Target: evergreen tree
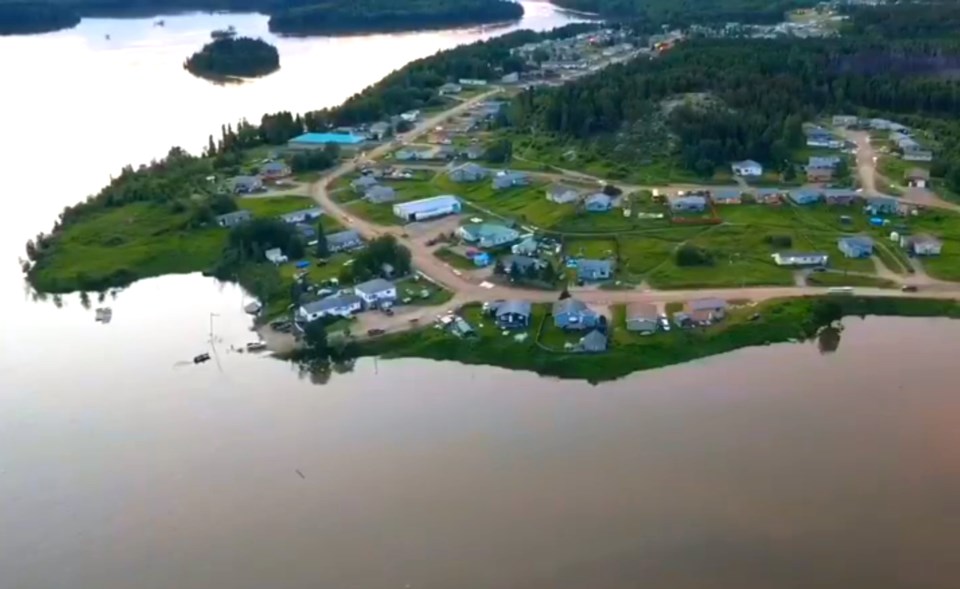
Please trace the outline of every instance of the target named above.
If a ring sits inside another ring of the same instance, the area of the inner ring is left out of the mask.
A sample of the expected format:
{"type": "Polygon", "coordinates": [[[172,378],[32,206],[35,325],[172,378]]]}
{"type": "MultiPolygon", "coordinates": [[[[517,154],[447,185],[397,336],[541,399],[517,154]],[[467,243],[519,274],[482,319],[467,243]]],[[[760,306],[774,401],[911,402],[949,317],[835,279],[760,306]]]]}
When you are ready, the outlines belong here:
{"type": "Polygon", "coordinates": [[[329,256],[329,247],[322,221],[318,221],[316,226],[317,234],[317,242],[315,252],[316,258],[324,259],[329,256]]]}

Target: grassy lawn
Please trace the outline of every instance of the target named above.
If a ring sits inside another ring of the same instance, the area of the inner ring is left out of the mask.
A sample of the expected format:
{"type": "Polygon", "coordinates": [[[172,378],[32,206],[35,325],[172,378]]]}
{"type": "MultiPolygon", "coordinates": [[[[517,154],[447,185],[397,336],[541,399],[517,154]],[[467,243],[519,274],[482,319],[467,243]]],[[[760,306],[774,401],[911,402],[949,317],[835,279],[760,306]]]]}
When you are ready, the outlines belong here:
{"type": "Polygon", "coordinates": [[[219,228],[201,229],[187,229],[188,213],[177,214],[165,207],[148,203],[137,203],[118,208],[99,211],[65,229],[52,250],[33,271],[34,284],[43,291],[60,292],[79,290],[98,290],[111,286],[127,284],[137,279],[167,274],[188,273],[208,269],[216,262],[226,243],[227,231],[219,228]]]}
{"type": "Polygon", "coordinates": [[[892,281],[876,277],[857,275],[851,275],[835,272],[820,272],[810,274],[807,279],[807,283],[813,286],[840,287],[840,286],[863,287],[891,288],[897,288],[898,284],[892,281]]]}
{"type": "Polygon", "coordinates": [[[410,303],[404,303],[415,306],[433,306],[443,304],[447,302],[453,297],[453,293],[427,280],[415,280],[411,277],[397,282],[398,295],[400,299],[408,298],[412,299],[410,303]],[[425,289],[430,295],[426,298],[422,298],[421,294],[425,289]]]}
{"type": "Polygon", "coordinates": [[[680,231],[674,234],[664,231],[662,237],[658,234],[650,235],[630,235],[620,237],[620,266],[618,270],[624,278],[639,280],[648,272],[663,263],[674,254],[675,250],[686,237],[680,231]]]}
{"type": "Polygon", "coordinates": [[[434,256],[446,262],[455,268],[470,270],[477,269],[477,266],[470,260],[446,247],[441,247],[433,252],[434,256]]]}
{"type": "Polygon", "coordinates": [[[910,273],[911,266],[905,256],[900,250],[898,246],[881,242],[876,244],[874,248],[874,252],[876,256],[887,268],[893,272],[901,275],[910,273]]]}
{"type": "MultiPolygon", "coordinates": [[[[239,208],[251,211],[254,216],[260,218],[276,217],[283,214],[305,209],[316,207],[316,203],[313,199],[303,196],[279,196],[277,197],[251,198],[241,198],[237,200],[239,208]]],[[[344,227],[331,215],[323,215],[321,219],[325,232],[341,231],[344,227]]]]}
{"type": "Polygon", "coordinates": [[[563,250],[565,255],[575,257],[579,257],[591,259],[602,259],[615,256],[617,249],[617,243],[615,238],[600,238],[592,239],[570,238],[565,240],[563,250]]]}
{"type": "Polygon", "coordinates": [[[923,169],[929,171],[930,167],[930,162],[915,162],[905,161],[898,157],[890,155],[879,156],[877,170],[879,173],[901,188],[906,186],[906,181],[905,176],[909,170],[916,168],[923,169]]]}
{"type": "Polygon", "coordinates": [[[286,279],[292,280],[295,275],[300,272],[306,272],[308,280],[313,283],[320,283],[338,277],[342,267],[354,258],[348,253],[339,253],[332,255],[324,264],[312,256],[311,248],[307,248],[308,256],[304,259],[310,262],[310,266],[302,270],[296,268],[295,263],[298,261],[292,261],[279,267],[281,275],[286,279]]]}
{"type": "Polygon", "coordinates": [[[542,330],[540,334],[539,342],[543,345],[553,350],[562,351],[566,350],[566,344],[575,344],[579,342],[581,338],[592,330],[575,330],[567,331],[560,328],[555,325],[552,315],[548,314],[542,330]]]}

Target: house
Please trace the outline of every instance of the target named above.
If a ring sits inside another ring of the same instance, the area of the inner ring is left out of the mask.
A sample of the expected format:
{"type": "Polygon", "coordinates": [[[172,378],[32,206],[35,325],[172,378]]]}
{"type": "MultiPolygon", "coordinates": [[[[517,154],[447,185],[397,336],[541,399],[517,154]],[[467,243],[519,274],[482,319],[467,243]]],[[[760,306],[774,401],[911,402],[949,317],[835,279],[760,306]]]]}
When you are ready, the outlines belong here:
{"type": "Polygon", "coordinates": [[[442,195],[418,200],[395,204],[393,208],[394,215],[405,221],[411,222],[443,216],[449,214],[455,214],[461,212],[461,204],[459,199],[452,195],[442,195]]]}
{"type": "Polygon", "coordinates": [[[520,235],[518,231],[500,224],[490,223],[471,223],[459,227],[457,231],[458,235],[465,241],[476,245],[480,247],[489,248],[501,246],[517,240],[520,235]]]}
{"type": "Polygon", "coordinates": [[[806,170],[815,169],[819,170],[826,169],[832,170],[840,163],[841,159],[839,156],[809,156],[806,170]]]}
{"type": "Polygon", "coordinates": [[[269,161],[261,166],[259,170],[259,175],[264,179],[270,181],[276,180],[290,175],[291,171],[288,165],[281,161],[269,161]]]}
{"type": "Polygon", "coordinates": [[[396,151],[393,155],[394,159],[401,161],[425,160],[434,159],[437,152],[434,148],[423,148],[419,149],[411,148],[403,148],[396,151]]]}
{"type": "Polygon", "coordinates": [[[777,265],[782,266],[826,266],[830,258],[827,254],[821,253],[782,252],[777,252],[771,256],[777,265]]]}
{"type": "Polygon", "coordinates": [[[318,232],[315,226],[303,223],[295,224],[295,231],[307,245],[314,245],[318,240],[318,232]]]}
{"type": "Polygon", "coordinates": [[[745,161],[734,162],[731,166],[734,175],[745,177],[758,177],[763,175],[763,168],[761,164],[752,160],[743,160],[745,161]]]}
{"type": "Polygon", "coordinates": [[[397,290],[395,285],[391,282],[382,278],[376,278],[354,286],[354,293],[362,299],[364,308],[370,309],[392,304],[397,298],[397,290]]]}
{"type": "Polygon", "coordinates": [[[378,183],[377,179],[371,175],[364,175],[352,181],[350,185],[353,190],[359,193],[364,193],[372,187],[377,185],[378,183]]]}
{"type": "Polygon", "coordinates": [[[858,117],[851,115],[836,115],[832,117],[832,122],[833,126],[838,127],[848,127],[857,125],[859,121],[858,117]]]}
{"type": "Polygon", "coordinates": [[[263,188],[262,180],[257,176],[237,176],[231,179],[231,188],[234,193],[241,194],[256,192],[262,190],[263,188]]]}
{"type": "Polygon", "coordinates": [[[656,331],[658,327],[658,314],[656,305],[647,303],[631,303],[626,306],[625,321],[627,330],[644,333],[651,333],[656,331]]]}
{"type": "Polygon", "coordinates": [[[368,131],[368,136],[372,139],[379,141],[382,140],[389,135],[392,130],[392,126],[389,122],[383,121],[379,121],[370,125],[368,131]]]}
{"type": "Polygon", "coordinates": [[[738,188],[725,188],[723,189],[718,189],[713,191],[711,195],[712,200],[717,204],[724,205],[741,204],[742,200],[742,191],[738,188]]]}
{"type": "Polygon", "coordinates": [[[247,210],[240,210],[220,215],[215,218],[217,224],[221,227],[232,228],[249,221],[252,219],[252,213],[247,210]]]}
{"type": "Polygon", "coordinates": [[[511,272],[514,265],[516,265],[519,271],[523,273],[529,272],[531,268],[539,270],[546,266],[547,262],[531,256],[515,255],[507,255],[500,259],[501,263],[508,272],[511,272]]]}
{"type": "Polygon", "coordinates": [[[511,252],[516,255],[527,256],[534,256],[538,251],[538,242],[534,237],[530,236],[523,239],[518,243],[511,246],[511,252]]]}
{"type": "Polygon", "coordinates": [[[559,204],[574,203],[579,197],[579,193],[576,189],[566,185],[560,184],[552,184],[546,188],[546,198],[550,201],[559,204]]]}
{"type": "Polygon", "coordinates": [[[927,256],[940,255],[943,245],[941,241],[929,235],[922,234],[911,236],[902,236],[900,245],[915,256],[927,256]]]}
{"type": "Polygon", "coordinates": [[[728,306],[726,300],[715,298],[692,299],[684,305],[684,311],[696,320],[699,315],[702,318],[697,322],[717,322],[725,317],[728,306]]]}
{"type": "Polygon", "coordinates": [[[438,91],[440,95],[445,95],[458,94],[462,91],[462,87],[460,84],[452,83],[445,83],[439,87],[438,91]]]}
{"type": "Polygon", "coordinates": [[[380,185],[376,185],[369,188],[364,195],[364,199],[373,204],[382,204],[392,202],[396,199],[396,193],[395,189],[389,186],[380,185]]]}
{"type": "Polygon", "coordinates": [[[486,150],[483,146],[477,145],[470,145],[461,151],[461,155],[466,158],[470,160],[476,160],[481,158],[486,154],[486,150]]]}
{"type": "Polygon", "coordinates": [[[588,308],[585,303],[573,298],[568,298],[553,303],[552,312],[555,326],[564,329],[578,330],[591,329],[598,323],[599,315],[594,311],[588,308]]]}
{"type": "Polygon", "coordinates": [[[866,197],[866,203],[865,210],[872,214],[897,214],[899,202],[896,198],[883,196],[877,196],[875,197],[866,197]]]}
{"type": "Polygon", "coordinates": [[[608,342],[606,335],[597,330],[593,330],[580,339],[577,349],[582,352],[593,353],[598,353],[606,351],[608,342]]]}
{"type": "Polygon", "coordinates": [[[669,205],[672,211],[677,212],[703,212],[706,208],[707,202],[705,197],[697,195],[688,195],[686,196],[674,196],[669,198],[669,205]]]}
{"type": "Polygon", "coordinates": [[[791,190],[788,194],[790,199],[797,205],[812,205],[820,202],[821,198],[820,192],[814,190],[804,189],[799,189],[797,190],[791,190]]]}
{"type": "Polygon", "coordinates": [[[295,224],[318,219],[323,215],[323,210],[317,206],[312,208],[304,209],[280,215],[280,219],[284,222],[290,224],[295,224]]]}
{"type": "Polygon", "coordinates": [[[851,206],[860,200],[860,196],[855,191],[847,189],[823,189],[821,192],[826,204],[833,206],[851,206]]]}
{"type": "Polygon", "coordinates": [[[511,84],[519,82],[520,76],[519,78],[519,73],[515,72],[510,73],[506,74],[501,77],[501,83],[507,84],[511,84]]]}
{"type": "Polygon", "coordinates": [[[362,309],[363,302],[361,298],[352,294],[340,294],[303,304],[296,310],[297,322],[304,323],[312,322],[326,316],[349,317],[362,309]]]}
{"type": "Polygon", "coordinates": [[[917,188],[926,188],[929,182],[930,176],[929,171],[919,168],[912,168],[905,175],[909,186],[917,188]]]}
{"type": "Polygon", "coordinates": [[[904,148],[902,158],[905,161],[912,161],[929,162],[933,160],[933,154],[931,151],[918,148],[908,150],[904,148]]]}
{"type": "Polygon", "coordinates": [[[577,263],[577,278],[584,281],[591,281],[606,280],[612,278],[614,271],[614,262],[608,260],[580,259],[577,263]]]}
{"type": "Polygon", "coordinates": [[[279,248],[273,248],[265,251],[264,254],[265,258],[270,262],[276,265],[282,264],[288,262],[288,257],[281,252],[283,251],[279,248]]]}
{"type": "Polygon", "coordinates": [[[458,83],[462,86],[479,87],[485,86],[489,83],[485,80],[479,79],[461,78],[458,83]]]}
{"type": "Polygon", "coordinates": [[[408,122],[412,123],[416,121],[420,118],[420,110],[412,110],[399,114],[402,121],[408,122]]]}
{"type": "Polygon", "coordinates": [[[806,131],[806,145],[810,147],[820,147],[825,148],[838,149],[843,146],[843,142],[835,137],[827,130],[820,127],[812,127],[806,131]]]}
{"type": "Polygon", "coordinates": [[[807,182],[821,184],[830,182],[833,178],[834,171],[832,167],[813,168],[807,167],[805,171],[807,180],[807,182]]]}
{"type": "Polygon", "coordinates": [[[532,305],[529,301],[515,300],[499,301],[492,310],[498,327],[505,329],[524,329],[529,327],[532,313],[532,305]]]}
{"type": "Polygon", "coordinates": [[[525,173],[505,170],[497,173],[493,179],[493,188],[499,190],[514,187],[525,186],[529,184],[529,176],[525,173]]]}
{"type": "Polygon", "coordinates": [[[451,180],[458,183],[467,183],[480,181],[486,178],[488,174],[488,170],[476,164],[468,163],[457,167],[449,171],[448,175],[451,180]]]}
{"type": "Polygon", "coordinates": [[[757,190],[756,195],[757,203],[777,206],[782,205],[785,193],[783,190],[776,188],[762,188],[757,190]]]}
{"type": "Polygon", "coordinates": [[[327,248],[329,252],[334,253],[358,248],[363,245],[363,241],[359,233],[354,230],[347,230],[333,233],[326,236],[327,248]]]}
{"type": "Polygon", "coordinates": [[[872,255],[874,243],[870,237],[864,236],[852,236],[848,237],[843,237],[838,240],[838,248],[847,258],[867,258],[872,255]]]}
{"type": "Polygon", "coordinates": [[[599,192],[589,195],[584,202],[584,209],[590,212],[605,212],[610,210],[613,206],[613,198],[605,193],[599,192]]]}

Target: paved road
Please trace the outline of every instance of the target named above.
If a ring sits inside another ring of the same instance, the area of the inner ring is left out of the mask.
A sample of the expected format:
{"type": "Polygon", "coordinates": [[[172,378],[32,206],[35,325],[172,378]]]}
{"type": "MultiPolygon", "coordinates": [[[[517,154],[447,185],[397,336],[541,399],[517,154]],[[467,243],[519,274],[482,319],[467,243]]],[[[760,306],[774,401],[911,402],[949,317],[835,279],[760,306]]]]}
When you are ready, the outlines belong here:
{"type": "MultiPolygon", "coordinates": [[[[356,170],[358,162],[352,161],[341,164],[311,186],[311,196],[326,210],[340,219],[343,224],[357,231],[367,239],[391,233],[411,251],[413,264],[424,274],[454,293],[453,299],[444,305],[377,320],[377,327],[390,330],[406,327],[412,318],[425,320],[470,301],[486,301],[507,298],[522,298],[537,302],[555,301],[558,293],[491,285],[454,269],[433,255],[432,248],[407,236],[403,228],[381,226],[353,216],[348,209],[330,198],[328,188],[332,182],[356,170]]],[[[829,289],[821,287],[793,286],[789,287],[751,287],[743,288],[664,291],[650,290],[605,290],[584,287],[571,289],[573,294],[588,304],[599,305],[639,302],[661,303],[683,301],[703,297],[741,298],[759,301],[773,298],[823,294],[829,289]]],[[[404,142],[412,142],[423,134],[496,94],[498,89],[477,96],[441,113],[420,122],[415,128],[392,141],[368,152],[367,159],[374,159],[384,156],[404,142]]],[[[919,293],[906,293],[896,290],[857,288],[856,292],[863,295],[908,297],[925,296],[960,299],[960,284],[936,284],[936,288],[924,289],[919,293]]],[[[865,165],[860,173],[872,179],[872,148],[859,150],[858,159],[868,158],[871,167],[868,175],[865,165]]],[[[581,174],[575,174],[579,178],[593,180],[597,179],[581,174]]],[[[870,192],[875,189],[870,183],[870,192]]],[[[569,177],[574,174],[560,174],[569,177]]]]}

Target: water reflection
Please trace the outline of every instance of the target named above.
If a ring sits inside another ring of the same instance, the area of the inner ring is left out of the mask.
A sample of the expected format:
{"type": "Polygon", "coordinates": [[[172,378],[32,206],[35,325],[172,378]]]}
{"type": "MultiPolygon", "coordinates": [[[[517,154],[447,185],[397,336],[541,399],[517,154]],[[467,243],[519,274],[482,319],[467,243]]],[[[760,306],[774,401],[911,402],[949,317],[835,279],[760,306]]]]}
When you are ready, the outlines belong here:
{"type": "Polygon", "coordinates": [[[837,323],[821,328],[817,335],[817,342],[818,348],[821,354],[830,354],[836,352],[839,347],[841,339],[841,334],[843,330],[843,325],[837,321],[837,323]]]}

